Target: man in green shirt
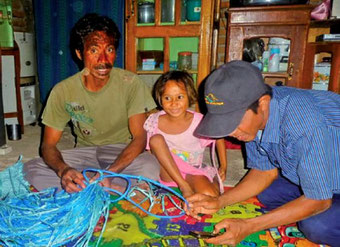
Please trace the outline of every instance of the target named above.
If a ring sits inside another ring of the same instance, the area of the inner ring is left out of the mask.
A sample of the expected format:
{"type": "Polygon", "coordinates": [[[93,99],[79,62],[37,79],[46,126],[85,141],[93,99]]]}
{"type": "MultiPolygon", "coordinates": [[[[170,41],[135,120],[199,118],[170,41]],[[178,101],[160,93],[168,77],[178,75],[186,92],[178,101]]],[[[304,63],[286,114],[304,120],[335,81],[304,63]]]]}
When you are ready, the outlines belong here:
{"type": "MultiPolygon", "coordinates": [[[[70,193],[79,191],[86,187],[81,171],[86,168],[92,168],[107,169],[113,172],[144,176],[157,181],[159,174],[159,165],[152,155],[144,151],[146,143],[146,134],[143,128],[143,124],[146,118],[146,112],[156,107],[147,86],[134,74],[118,68],[113,68],[120,35],[118,28],[112,20],[107,17],[94,14],[87,14],[76,23],[71,32],[71,48],[83,66],[83,70],[57,84],[51,92],[42,116],[42,122],[45,126],[43,140],[41,148],[42,158],[35,159],[25,163],[24,170],[26,174],[26,178],[33,186],[39,190],[49,187],[55,187],[62,188],[70,193]],[[62,135],[64,128],[71,119],[77,139],[77,148],[70,150],[59,151],[57,145],[62,135]]],[[[109,181],[103,181],[104,186],[110,186],[109,181]]]]}

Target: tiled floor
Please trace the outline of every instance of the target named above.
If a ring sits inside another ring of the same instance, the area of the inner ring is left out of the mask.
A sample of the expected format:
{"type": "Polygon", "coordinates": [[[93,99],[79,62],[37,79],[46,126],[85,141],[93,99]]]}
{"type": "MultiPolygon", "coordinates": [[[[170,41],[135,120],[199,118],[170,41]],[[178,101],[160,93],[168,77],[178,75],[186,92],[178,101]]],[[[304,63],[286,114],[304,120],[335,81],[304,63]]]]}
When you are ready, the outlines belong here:
{"type": "MultiPolygon", "coordinates": [[[[39,157],[39,150],[41,131],[41,127],[37,125],[34,126],[28,125],[25,128],[25,134],[23,134],[21,140],[13,141],[7,141],[7,145],[13,150],[9,153],[4,155],[0,155],[0,171],[11,165],[15,163],[18,159],[21,154],[24,162],[29,160],[35,157],[39,157]]],[[[228,186],[232,186],[236,184],[244,175],[246,171],[244,168],[244,161],[240,150],[231,150],[227,150],[228,165],[227,178],[225,184],[228,186]]],[[[73,136],[71,134],[69,128],[64,131],[62,139],[58,145],[59,149],[68,149],[73,148],[74,142],[73,136]]],[[[209,152],[207,149],[205,160],[209,160],[209,152]]]]}

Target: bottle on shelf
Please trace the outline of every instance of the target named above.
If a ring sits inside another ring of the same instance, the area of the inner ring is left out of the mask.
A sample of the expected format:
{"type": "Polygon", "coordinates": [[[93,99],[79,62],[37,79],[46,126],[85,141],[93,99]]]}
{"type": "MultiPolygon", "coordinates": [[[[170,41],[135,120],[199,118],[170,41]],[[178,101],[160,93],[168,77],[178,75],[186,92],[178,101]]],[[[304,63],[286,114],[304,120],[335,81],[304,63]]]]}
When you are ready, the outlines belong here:
{"type": "Polygon", "coordinates": [[[261,71],[263,70],[263,66],[262,57],[259,57],[257,61],[256,59],[254,62],[251,63],[255,66],[261,71]]]}
{"type": "Polygon", "coordinates": [[[278,48],[274,47],[276,48],[271,48],[270,53],[268,69],[269,72],[277,72],[279,71],[280,59],[280,48],[278,48]]]}
{"type": "Polygon", "coordinates": [[[269,56],[269,51],[264,51],[262,55],[262,61],[263,67],[262,71],[264,72],[268,72],[269,56]]]}
{"type": "Polygon", "coordinates": [[[178,69],[181,70],[190,70],[192,67],[192,52],[187,52],[187,51],[185,52],[179,52],[178,55],[178,69]]]}

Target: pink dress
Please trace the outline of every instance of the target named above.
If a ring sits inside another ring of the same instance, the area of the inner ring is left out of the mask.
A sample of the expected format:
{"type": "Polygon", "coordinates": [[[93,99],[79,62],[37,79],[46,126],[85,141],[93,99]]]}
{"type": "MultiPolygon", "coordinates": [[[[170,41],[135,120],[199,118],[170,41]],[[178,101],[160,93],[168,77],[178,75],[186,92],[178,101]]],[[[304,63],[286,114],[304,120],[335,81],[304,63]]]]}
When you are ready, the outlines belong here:
{"type": "MultiPolygon", "coordinates": [[[[144,125],[144,128],[147,132],[147,148],[149,151],[149,141],[152,136],[156,134],[161,134],[164,138],[170,150],[170,152],[184,179],[187,174],[196,175],[203,175],[207,177],[211,183],[213,180],[216,175],[220,185],[220,192],[223,193],[223,184],[216,168],[215,162],[213,162],[214,166],[210,166],[203,164],[203,158],[205,147],[211,144],[215,147],[215,140],[201,137],[196,137],[193,133],[203,117],[203,115],[197,112],[187,111],[194,114],[192,122],[188,129],[179,134],[169,134],[165,133],[158,128],[158,122],[159,116],[166,114],[164,111],[160,111],[149,116],[144,125]]],[[[176,182],[166,182],[161,180],[160,182],[168,186],[177,186],[176,182]]],[[[214,154],[214,147],[212,150],[212,154],[214,154]]]]}

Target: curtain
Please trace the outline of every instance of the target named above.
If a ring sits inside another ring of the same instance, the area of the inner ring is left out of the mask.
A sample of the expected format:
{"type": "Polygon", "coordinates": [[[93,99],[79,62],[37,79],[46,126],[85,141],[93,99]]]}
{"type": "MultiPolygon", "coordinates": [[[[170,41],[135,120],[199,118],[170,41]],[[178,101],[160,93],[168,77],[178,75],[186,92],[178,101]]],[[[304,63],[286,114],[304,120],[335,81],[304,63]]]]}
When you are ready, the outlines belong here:
{"type": "Polygon", "coordinates": [[[117,25],[121,33],[121,38],[117,52],[117,58],[115,63],[115,67],[123,68],[124,64],[123,58],[124,58],[124,0],[33,0],[35,21],[36,42],[39,86],[40,90],[40,99],[43,104],[46,101],[48,94],[55,84],[64,79],[76,73],[78,70],[76,63],[72,60],[71,53],[69,49],[69,39],[70,31],[73,26],[84,14],[93,12],[110,17],[117,25]]]}

